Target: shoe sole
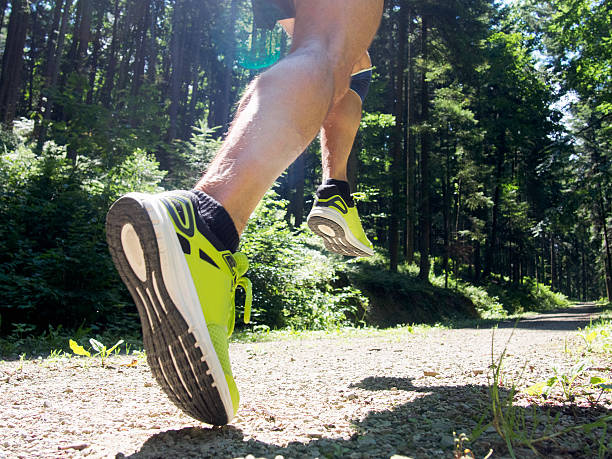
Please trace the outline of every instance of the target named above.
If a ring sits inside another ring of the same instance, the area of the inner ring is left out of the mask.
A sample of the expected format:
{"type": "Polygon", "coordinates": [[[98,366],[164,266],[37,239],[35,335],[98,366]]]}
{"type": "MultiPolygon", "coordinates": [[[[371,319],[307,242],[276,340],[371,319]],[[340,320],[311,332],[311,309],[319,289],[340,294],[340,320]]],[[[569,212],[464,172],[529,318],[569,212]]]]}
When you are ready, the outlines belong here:
{"type": "Polygon", "coordinates": [[[331,210],[324,208],[315,208],[311,212],[307,220],[307,224],[312,231],[323,239],[326,249],[332,252],[347,256],[362,257],[368,257],[373,255],[374,251],[357,240],[349,229],[344,219],[331,210]]]}
{"type": "MultiPolygon", "coordinates": [[[[180,308],[173,300],[169,290],[177,291],[164,282],[166,272],[162,268],[162,257],[168,260],[168,253],[176,248],[166,246],[163,239],[158,238],[156,231],[163,234],[163,222],[158,218],[152,217],[145,207],[152,204],[138,198],[142,195],[133,194],[125,196],[114,203],[107,215],[106,226],[108,246],[114,263],[136,304],[141,319],[144,346],[147,352],[147,360],[155,378],[172,402],[195,419],[213,425],[226,425],[233,416],[233,407],[223,372],[209,337],[203,315],[200,309],[202,327],[192,328],[185,317],[191,315],[184,304],[180,308]]],[[[182,284],[183,290],[191,290],[182,284]]],[[[181,250],[182,261],[186,264],[181,250]]],[[[193,283],[189,274],[189,282],[193,283]]]]}

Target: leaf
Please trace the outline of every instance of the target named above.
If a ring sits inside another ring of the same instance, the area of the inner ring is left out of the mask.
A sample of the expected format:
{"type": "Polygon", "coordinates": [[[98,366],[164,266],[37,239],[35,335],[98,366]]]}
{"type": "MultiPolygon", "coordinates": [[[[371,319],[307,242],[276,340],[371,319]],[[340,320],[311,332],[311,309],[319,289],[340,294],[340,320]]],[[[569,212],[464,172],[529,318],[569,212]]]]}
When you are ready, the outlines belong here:
{"type": "Polygon", "coordinates": [[[111,348],[107,351],[108,354],[112,353],[117,347],[124,343],[124,341],[125,340],[121,339],[111,348]]]}
{"type": "Polygon", "coordinates": [[[591,432],[593,429],[598,428],[604,427],[605,428],[608,422],[612,421],[612,416],[607,416],[600,418],[592,423],[581,426],[582,430],[586,432],[587,434],[591,432]]]}
{"type": "Polygon", "coordinates": [[[536,396],[537,395],[548,394],[548,393],[558,380],[558,378],[553,376],[548,379],[544,381],[539,382],[533,385],[526,388],[524,392],[528,395],[536,396]]]}
{"type": "Polygon", "coordinates": [[[605,384],[608,383],[608,380],[604,378],[595,376],[594,376],[590,378],[590,384],[593,385],[605,384]]]}
{"type": "Polygon", "coordinates": [[[585,336],[585,340],[590,344],[593,340],[595,340],[598,334],[597,331],[594,331],[585,336]]]}
{"type": "Polygon", "coordinates": [[[103,353],[105,350],[105,346],[100,342],[92,338],[89,341],[93,348],[99,353],[103,353]]]}
{"type": "Polygon", "coordinates": [[[528,395],[534,396],[541,395],[547,385],[547,381],[541,381],[525,389],[524,392],[528,395]]]}
{"type": "Polygon", "coordinates": [[[71,339],[70,338],[69,343],[70,349],[72,350],[74,354],[82,356],[90,357],[92,355],[87,351],[75,341],[71,339]]]}

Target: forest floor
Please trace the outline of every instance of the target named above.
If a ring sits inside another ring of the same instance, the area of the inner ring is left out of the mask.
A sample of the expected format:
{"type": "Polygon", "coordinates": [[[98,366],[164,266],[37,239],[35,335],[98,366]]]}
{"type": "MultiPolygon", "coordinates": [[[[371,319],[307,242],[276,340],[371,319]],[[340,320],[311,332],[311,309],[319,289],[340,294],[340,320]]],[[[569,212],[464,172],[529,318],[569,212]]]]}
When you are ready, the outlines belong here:
{"type": "MultiPolygon", "coordinates": [[[[597,390],[589,383],[591,376],[612,379],[612,364],[609,350],[598,352],[595,341],[588,343],[577,330],[585,327],[602,311],[591,304],[578,304],[573,309],[531,316],[516,322],[502,322],[498,328],[487,326],[447,329],[440,327],[404,327],[391,330],[359,330],[333,335],[305,334],[295,338],[253,343],[233,343],[230,350],[235,376],[241,392],[241,407],[232,425],[214,429],[185,416],[167,398],[155,382],[143,358],[123,355],[112,356],[103,367],[97,359],[53,355],[44,359],[0,361],[0,457],[109,457],[158,458],[185,457],[315,457],[362,458],[402,456],[423,458],[438,457],[461,457],[452,433],[471,435],[480,420],[485,431],[474,441],[463,443],[477,457],[510,457],[501,437],[489,423],[491,417],[489,394],[492,361],[505,349],[500,390],[503,398],[515,380],[520,390],[551,377],[554,365],[567,374],[576,362],[588,358],[587,367],[571,388],[571,403],[556,385],[547,400],[520,392],[515,398],[513,416],[526,422],[527,429],[539,420],[538,436],[548,420],[551,431],[571,429],[552,440],[535,444],[543,456],[554,458],[598,457],[610,457],[601,440],[610,441],[612,394],[597,390]],[[596,420],[608,415],[607,430],[573,428],[596,420]]],[[[522,446],[515,446],[516,457],[536,457],[532,451],[522,446]]]]}

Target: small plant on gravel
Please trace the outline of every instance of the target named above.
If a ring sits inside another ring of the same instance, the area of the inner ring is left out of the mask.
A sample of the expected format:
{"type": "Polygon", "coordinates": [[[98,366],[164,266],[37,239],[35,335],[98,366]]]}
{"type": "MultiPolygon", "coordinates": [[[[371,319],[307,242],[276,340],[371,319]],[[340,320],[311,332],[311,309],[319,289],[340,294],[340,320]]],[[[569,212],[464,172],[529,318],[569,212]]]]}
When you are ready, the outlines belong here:
{"type": "MultiPolygon", "coordinates": [[[[612,421],[612,415],[604,416],[590,423],[575,425],[559,430],[561,411],[551,419],[550,410],[543,417],[538,410],[538,406],[533,405],[530,413],[524,408],[513,404],[518,393],[517,381],[508,382],[504,383],[503,365],[508,343],[512,338],[512,334],[498,359],[494,359],[494,333],[493,333],[491,350],[492,360],[491,368],[492,372],[489,382],[490,407],[492,420],[483,427],[479,426],[472,434],[474,440],[490,426],[494,427],[506,444],[510,457],[516,459],[514,446],[524,446],[529,448],[538,456],[542,456],[536,448],[539,443],[562,438],[571,432],[582,431],[587,435],[596,429],[602,429],[602,434],[598,443],[598,457],[604,459],[610,450],[607,438],[607,427],[612,421]],[[502,386],[507,392],[504,396],[502,386]]],[[[564,374],[557,372],[554,378],[556,378],[552,385],[558,383],[565,387],[564,394],[572,394],[572,387],[576,379],[588,369],[588,361],[581,361],[564,374]]],[[[542,383],[544,388],[552,378],[542,383]]]]}
{"type": "Polygon", "coordinates": [[[589,353],[612,353],[612,320],[606,319],[600,319],[591,323],[581,331],[579,335],[585,343],[585,351],[589,353]]]}
{"type": "Polygon", "coordinates": [[[587,360],[581,360],[566,371],[562,371],[556,367],[553,367],[554,376],[551,377],[544,381],[539,382],[529,387],[524,392],[529,395],[541,395],[546,399],[552,388],[558,384],[561,388],[565,399],[571,402],[575,400],[575,392],[574,394],[576,380],[588,370],[591,362],[587,360]]]}
{"type": "Polygon", "coordinates": [[[24,353],[20,355],[20,359],[19,362],[20,362],[19,366],[16,370],[17,372],[21,372],[23,369],[24,363],[26,359],[26,354],[24,353]]]}
{"type": "MultiPolygon", "coordinates": [[[[124,343],[123,339],[120,340],[114,345],[110,348],[108,348],[101,342],[91,338],[89,341],[95,351],[94,357],[99,356],[101,361],[101,366],[104,367],[105,363],[108,358],[114,351],[118,349],[120,345],[124,343]]],[[[91,357],[92,356],[90,352],[86,350],[75,341],[71,339],[69,341],[69,345],[74,354],[87,357],[91,357]]]]}
{"type": "MultiPolygon", "coordinates": [[[[476,459],[475,455],[470,449],[466,447],[466,443],[469,443],[470,440],[466,434],[462,433],[458,435],[454,432],[453,432],[455,447],[453,459],[476,459]]],[[[487,459],[492,456],[493,450],[490,450],[488,454],[483,459],[487,459]]]]}

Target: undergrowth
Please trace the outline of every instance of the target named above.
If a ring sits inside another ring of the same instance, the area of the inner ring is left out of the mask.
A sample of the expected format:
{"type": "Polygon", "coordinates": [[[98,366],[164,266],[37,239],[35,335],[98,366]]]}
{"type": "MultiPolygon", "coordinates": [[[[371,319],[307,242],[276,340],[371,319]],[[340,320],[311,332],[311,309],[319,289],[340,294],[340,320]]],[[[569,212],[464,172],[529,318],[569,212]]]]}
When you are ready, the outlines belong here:
{"type": "Polygon", "coordinates": [[[491,349],[491,363],[489,377],[489,404],[482,416],[478,426],[469,437],[469,442],[475,443],[486,430],[492,427],[504,443],[509,455],[513,458],[522,457],[516,449],[528,447],[538,458],[542,456],[547,444],[560,444],[565,441],[576,447],[576,441],[572,434],[577,433],[591,440],[581,445],[588,457],[607,458],[612,450],[612,445],[608,432],[612,423],[612,416],[607,414],[582,422],[577,422],[579,409],[584,409],[576,404],[577,393],[590,400],[593,407],[600,401],[590,397],[590,389],[596,386],[602,392],[607,390],[600,377],[592,376],[588,360],[583,359],[566,370],[554,368],[552,376],[546,380],[523,389],[525,364],[521,370],[509,372],[505,365],[508,345],[513,336],[513,331],[500,355],[495,358],[495,329],[492,334],[491,349]],[[542,403],[548,398],[552,397],[551,390],[558,390],[557,398],[554,403],[542,403]],[[573,415],[570,421],[564,411],[567,406],[573,415]],[[524,401],[528,401],[528,406],[524,406],[524,401]]]}

